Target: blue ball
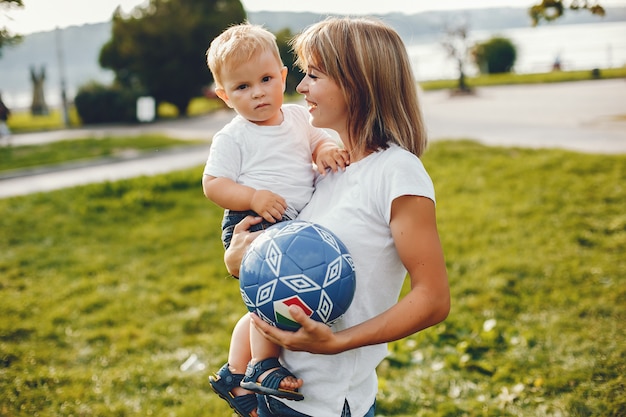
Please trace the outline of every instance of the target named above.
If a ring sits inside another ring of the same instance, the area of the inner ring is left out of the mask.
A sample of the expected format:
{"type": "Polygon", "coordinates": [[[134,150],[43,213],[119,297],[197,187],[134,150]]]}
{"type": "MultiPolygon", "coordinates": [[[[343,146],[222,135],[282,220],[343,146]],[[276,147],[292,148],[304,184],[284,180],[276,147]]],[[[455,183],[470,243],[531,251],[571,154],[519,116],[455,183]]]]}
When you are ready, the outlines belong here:
{"type": "Polygon", "coordinates": [[[355,292],[356,282],[353,260],[344,244],[327,228],[306,221],[295,220],[278,223],[270,227],[251,244],[243,257],[239,275],[241,295],[249,311],[255,313],[267,322],[282,329],[294,331],[301,327],[289,314],[288,307],[294,304],[300,306],[312,319],[330,325],[342,316],[351,304],[355,292]]]}

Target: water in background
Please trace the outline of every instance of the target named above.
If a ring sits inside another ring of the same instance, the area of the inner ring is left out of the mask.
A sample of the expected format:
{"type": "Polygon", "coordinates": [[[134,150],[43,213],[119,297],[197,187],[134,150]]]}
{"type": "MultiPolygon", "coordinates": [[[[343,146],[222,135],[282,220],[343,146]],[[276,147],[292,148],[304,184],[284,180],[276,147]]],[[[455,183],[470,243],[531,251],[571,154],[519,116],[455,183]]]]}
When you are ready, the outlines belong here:
{"type": "MultiPolygon", "coordinates": [[[[508,38],[517,46],[517,59],[514,70],[518,73],[549,72],[558,56],[563,70],[582,70],[600,68],[620,67],[626,65],[626,22],[604,23],[559,25],[547,25],[510,29],[498,31],[470,31],[470,44],[479,41],[484,41],[496,35],[508,38]]],[[[456,62],[448,57],[437,36],[431,36],[406,40],[408,52],[411,58],[415,76],[418,81],[438,79],[454,79],[458,77],[458,70],[456,62]]],[[[60,103],[60,91],[59,84],[54,76],[54,68],[51,68],[45,91],[46,101],[50,107],[57,107],[60,103]]],[[[4,100],[11,108],[28,108],[32,99],[32,91],[20,93],[6,91],[3,95],[4,100]]],[[[112,81],[113,75],[111,71],[100,70],[92,79],[106,84],[112,81]]],[[[473,64],[469,63],[465,65],[466,75],[474,75],[478,72],[473,64]]],[[[79,85],[68,85],[67,94],[70,98],[76,94],[79,85]]]]}
{"type": "MultiPolygon", "coordinates": [[[[515,73],[537,73],[550,71],[558,56],[563,70],[580,70],[619,67],[626,65],[626,22],[565,25],[548,25],[502,30],[498,32],[486,31],[470,31],[470,44],[487,40],[496,35],[510,39],[517,47],[517,58],[514,69],[515,73]]],[[[441,45],[440,39],[431,38],[415,39],[406,46],[413,65],[414,73],[418,81],[438,79],[449,79],[458,77],[458,69],[454,61],[449,58],[441,45]]],[[[477,71],[474,65],[468,63],[465,67],[467,75],[475,75],[477,71]]]]}

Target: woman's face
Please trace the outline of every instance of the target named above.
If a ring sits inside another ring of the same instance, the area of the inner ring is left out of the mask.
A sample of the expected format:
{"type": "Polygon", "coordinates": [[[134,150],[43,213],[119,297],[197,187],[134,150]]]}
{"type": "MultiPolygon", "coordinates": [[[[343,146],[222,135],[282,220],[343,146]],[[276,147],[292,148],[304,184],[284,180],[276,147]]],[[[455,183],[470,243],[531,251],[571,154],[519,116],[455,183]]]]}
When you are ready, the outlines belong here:
{"type": "Polygon", "coordinates": [[[348,107],[339,85],[326,74],[314,66],[309,66],[306,74],[295,90],[304,95],[308,106],[311,117],[311,124],[316,127],[325,128],[334,130],[345,140],[344,136],[347,132],[347,128],[348,107]]]}

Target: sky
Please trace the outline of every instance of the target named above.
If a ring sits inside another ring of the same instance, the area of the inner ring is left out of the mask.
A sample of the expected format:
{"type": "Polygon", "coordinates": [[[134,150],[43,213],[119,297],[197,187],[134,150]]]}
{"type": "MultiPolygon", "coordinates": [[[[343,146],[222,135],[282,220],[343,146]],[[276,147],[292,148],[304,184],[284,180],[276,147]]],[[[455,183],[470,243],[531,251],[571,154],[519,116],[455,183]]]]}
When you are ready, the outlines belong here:
{"type": "MultiPolygon", "coordinates": [[[[13,33],[26,34],[88,23],[98,23],[110,20],[115,9],[120,6],[124,12],[128,12],[138,5],[144,4],[145,0],[23,0],[24,8],[13,8],[9,10],[0,9],[0,27],[6,27],[13,33]]],[[[409,14],[430,10],[445,10],[469,8],[500,7],[529,7],[541,0],[372,0],[317,0],[313,1],[275,0],[241,0],[247,12],[264,11],[290,11],[299,12],[306,11],[324,14],[381,14],[393,12],[403,12],[409,14]]],[[[626,0],[600,0],[604,7],[616,6],[626,7],[626,0]]]]}

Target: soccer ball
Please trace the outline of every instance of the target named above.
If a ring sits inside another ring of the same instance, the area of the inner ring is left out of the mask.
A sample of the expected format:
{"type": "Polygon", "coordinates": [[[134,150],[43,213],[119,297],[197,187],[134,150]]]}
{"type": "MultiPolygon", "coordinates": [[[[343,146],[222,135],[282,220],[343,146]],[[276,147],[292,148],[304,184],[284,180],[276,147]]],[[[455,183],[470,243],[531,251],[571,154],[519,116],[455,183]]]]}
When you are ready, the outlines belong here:
{"type": "Polygon", "coordinates": [[[241,295],[249,311],[255,313],[267,322],[282,329],[294,331],[301,327],[291,316],[288,311],[289,306],[296,304],[312,319],[330,325],[343,315],[352,302],[356,285],[356,281],[353,261],[344,244],[329,230],[319,225],[304,221],[294,220],[277,223],[268,228],[249,246],[242,260],[239,277],[241,295]]]}

